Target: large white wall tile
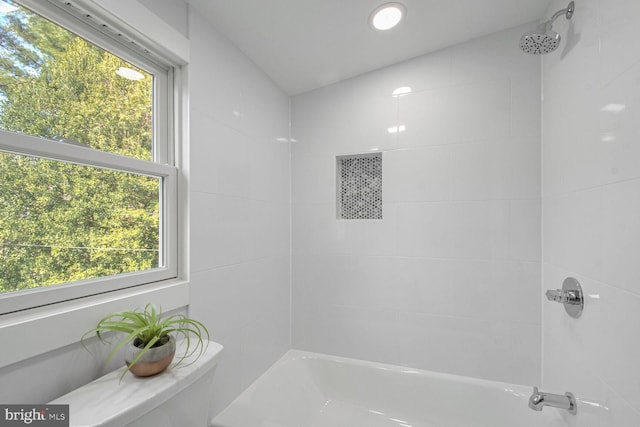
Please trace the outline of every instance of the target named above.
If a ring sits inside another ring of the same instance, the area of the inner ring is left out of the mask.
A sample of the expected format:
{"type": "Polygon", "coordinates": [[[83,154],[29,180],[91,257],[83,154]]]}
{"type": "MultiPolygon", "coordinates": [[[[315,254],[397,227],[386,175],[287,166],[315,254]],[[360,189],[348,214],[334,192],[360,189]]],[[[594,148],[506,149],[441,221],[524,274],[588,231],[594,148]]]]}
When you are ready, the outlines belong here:
{"type": "Polygon", "coordinates": [[[513,200],[509,201],[509,216],[508,253],[509,258],[515,260],[540,262],[541,258],[541,235],[540,235],[542,215],[540,201],[538,198],[533,200],[513,200]]]}
{"type": "Polygon", "coordinates": [[[400,255],[430,258],[503,259],[507,257],[508,249],[508,203],[503,201],[478,201],[479,202],[406,203],[398,204],[398,250],[400,255]]]}
{"type": "Polygon", "coordinates": [[[640,382],[635,374],[637,370],[637,362],[640,357],[640,343],[636,340],[628,339],[636,334],[640,318],[637,308],[640,304],[640,296],[617,288],[603,285],[596,288],[600,299],[600,308],[595,314],[599,319],[590,332],[589,341],[594,349],[594,354],[597,364],[597,373],[604,382],[629,402],[636,411],[640,411],[640,382]]]}
{"type": "Polygon", "coordinates": [[[435,203],[408,203],[398,204],[398,223],[397,238],[399,255],[407,257],[436,258],[453,258],[456,249],[453,237],[457,230],[456,225],[450,220],[454,214],[454,205],[448,202],[437,202],[435,203]]]}
{"type": "Polygon", "coordinates": [[[336,216],[335,202],[331,203],[316,203],[312,204],[308,203],[293,204],[292,209],[292,216],[296,218],[292,225],[292,241],[293,251],[295,255],[316,254],[327,254],[344,253],[344,222],[337,221],[336,216]]]}
{"type": "Polygon", "coordinates": [[[542,187],[541,170],[541,159],[542,155],[540,147],[540,135],[532,138],[523,138],[513,135],[509,140],[509,148],[511,152],[510,159],[511,170],[509,174],[509,180],[508,189],[509,198],[536,199],[540,199],[542,187]]]}
{"type": "MultiPolygon", "coordinates": [[[[298,285],[292,288],[292,325],[293,345],[297,348],[318,351],[327,353],[329,351],[317,348],[318,343],[315,335],[316,321],[322,308],[331,304],[335,293],[335,286],[337,277],[335,257],[329,255],[307,254],[299,253],[294,250],[294,254],[292,258],[292,281],[298,285]]],[[[319,327],[326,328],[326,324],[318,324],[319,327]]]]}
{"type": "Polygon", "coordinates": [[[490,81],[480,81],[474,84],[457,85],[422,91],[399,97],[398,124],[407,127],[404,132],[399,133],[401,145],[407,147],[430,145],[439,145],[444,143],[496,139],[504,139],[510,132],[510,107],[511,99],[509,80],[492,80],[490,81]]]}
{"type": "Polygon", "coordinates": [[[400,147],[420,147],[434,145],[441,145],[451,143],[451,129],[459,126],[455,112],[457,107],[451,98],[454,88],[445,86],[412,93],[399,98],[398,114],[397,123],[406,127],[403,132],[398,133],[400,147]]]}
{"type": "Polygon", "coordinates": [[[213,338],[225,347],[216,375],[214,401],[211,407],[211,417],[219,412],[290,347],[290,180],[289,99],[247,58],[198,15],[197,11],[191,10],[189,18],[192,62],[188,66],[190,91],[190,141],[189,154],[190,226],[189,241],[191,290],[189,312],[194,318],[201,319],[210,330],[213,338]]]}
{"type": "Polygon", "coordinates": [[[343,133],[336,138],[333,143],[338,154],[348,154],[395,148],[397,144],[397,134],[390,129],[403,125],[398,117],[398,98],[391,96],[391,92],[381,93],[372,93],[367,96],[356,94],[352,94],[347,90],[343,101],[346,105],[346,127],[343,133]]]}
{"type": "Polygon", "coordinates": [[[313,340],[308,343],[307,350],[345,356],[359,359],[383,362],[392,360],[399,364],[401,350],[399,342],[402,336],[399,329],[399,312],[389,310],[333,305],[323,306],[315,315],[309,332],[313,340]]]}
{"type": "Polygon", "coordinates": [[[629,179],[640,178],[637,164],[640,157],[640,148],[636,142],[638,137],[638,129],[637,124],[640,118],[640,100],[637,95],[640,91],[640,82],[637,77],[640,72],[640,59],[628,69],[609,83],[603,83],[599,96],[594,101],[598,110],[599,131],[602,157],[599,165],[604,182],[617,182],[629,179]]]}
{"type": "Polygon", "coordinates": [[[215,340],[224,346],[224,350],[221,354],[214,376],[212,396],[214,396],[211,403],[209,418],[210,419],[219,413],[229,405],[243,391],[240,379],[243,375],[243,368],[241,362],[242,352],[241,337],[238,333],[238,336],[216,336],[215,340]]]}
{"type": "Polygon", "coordinates": [[[292,135],[297,141],[292,148],[293,312],[293,344],[297,348],[514,382],[524,382],[539,378],[540,360],[540,150],[540,60],[523,55],[516,47],[519,29],[507,30],[292,98],[292,135]],[[382,151],[383,220],[336,220],[335,155],[382,151]],[[399,97],[390,96],[395,88],[409,86],[413,92],[399,97]],[[525,121],[528,114],[538,125],[525,121]]]}
{"type": "Polygon", "coordinates": [[[249,146],[249,156],[251,168],[249,172],[250,182],[250,190],[249,197],[256,200],[269,201],[276,201],[283,205],[287,205],[290,200],[290,154],[289,143],[280,141],[276,138],[269,136],[260,138],[252,137],[249,146]]]}
{"type": "Polygon", "coordinates": [[[331,288],[333,292],[331,302],[336,305],[371,309],[392,310],[398,306],[403,294],[402,286],[397,280],[396,267],[397,259],[390,257],[370,257],[354,255],[348,256],[336,257],[334,265],[336,277],[335,282],[331,288]]]}
{"type": "Polygon", "coordinates": [[[250,202],[246,199],[192,192],[191,198],[191,220],[190,224],[192,232],[191,239],[191,270],[195,272],[216,267],[234,264],[241,262],[248,247],[249,229],[249,212],[250,202]]]}
{"type": "Polygon", "coordinates": [[[633,427],[640,425],[640,411],[635,410],[632,406],[609,387],[605,387],[605,402],[604,407],[607,409],[599,411],[600,415],[600,426],[633,427]]]}
{"type": "Polygon", "coordinates": [[[593,187],[603,180],[603,174],[600,164],[605,155],[603,137],[599,131],[599,115],[601,106],[594,102],[592,92],[598,89],[590,87],[586,89],[573,88],[564,92],[555,92],[551,89],[545,89],[544,130],[545,141],[554,141],[554,143],[545,143],[543,151],[543,161],[544,191],[545,195],[559,194],[580,189],[588,189],[593,187]],[[566,101],[571,98],[571,114],[567,114],[566,101]]]}
{"type": "Polygon", "coordinates": [[[428,55],[421,56],[378,71],[357,77],[357,81],[362,82],[365,91],[370,87],[380,88],[379,91],[390,94],[396,89],[402,87],[410,87],[413,92],[419,92],[457,84],[458,80],[453,76],[452,51],[447,49],[428,55]]]}
{"type": "Polygon", "coordinates": [[[399,347],[402,351],[401,360],[404,365],[474,377],[521,384],[532,384],[538,380],[539,364],[539,325],[527,324],[515,324],[511,322],[490,321],[448,316],[436,316],[412,313],[401,313],[398,330],[399,347]],[[532,337],[523,341],[523,336],[532,337]]]}
{"type": "Polygon", "coordinates": [[[451,70],[450,81],[457,84],[475,83],[500,78],[511,79],[515,76],[528,76],[532,82],[540,82],[540,65],[539,58],[535,56],[523,55],[518,46],[518,42],[522,34],[535,28],[536,22],[494,33],[481,39],[461,44],[452,49],[448,49],[444,51],[451,62],[451,70]]]}
{"type": "Polygon", "coordinates": [[[380,220],[339,220],[338,224],[343,231],[344,239],[342,245],[337,250],[342,253],[368,256],[393,255],[397,253],[396,231],[398,226],[399,219],[397,215],[397,209],[395,205],[390,203],[383,203],[382,208],[382,215],[384,217],[380,220]]]}
{"type": "Polygon", "coordinates": [[[291,175],[298,178],[292,181],[292,192],[299,195],[296,199],[296,204],[309,203],[321,203],[326,204],[335,203],[336,197],[336,156],[331,153],[323,152],[309,152],[312,150],[304,150],[309,143],[295,143],[293,147],[293,156],[297,159],[292,165],[291,175]]]}
{"type": "Polygon", "coordinates": [[[585,21],[585,26],[599,25],[598,38],[594,37],[595,41],[599,42],[601,60],[600,61],[601,83],[606,86],[610,82],[637,65],[640,60],[640,46],[632,41],[638,35],[637,18],[640,13],[640,4],[632,0],[618,0],[610,2],[596,2],[592,0],[585,9],[589,15],[589,21],[585,21]]]}
{"type": "Polygon", "coordinates": [[[554,264],[569,270],[577,271],[596,280],[602,278],[603,219],[602,208],[602,189],[594,189],[586,191],[574,192],[561,196],[544,198],[543,217],[544,230],[543,239],[545,259],[554,264]]]}
{"type": "Polygon", "coordinates": [[[249,205],[249,221],[247,227],[247,245],[244,252],[244,259],[249,260],[253,260],[262,258],[266,256],[284,256],[288,254],[290,250],[290,220],[289,222],[290,209],[287,205],[277,202],[258,201],[252,200],[249,205]]]}
{"type": "Polygon", "coordinates": [[[414,149],[401,149],[384,152],[383,157],[383,200],[390,202],[409,202],[442,201],[451,200],[451,193],[453,169],[451,147],[446,145],[440,145],[414,149]]]}
{"type": "MultiPolygon", "coordinates": [[[[640,131],[638,116],[640,88],[637,77],[640,58],[640,51],[635,41],[640,34],[637,24],[638,1],[619,1],[585,0],[576,3],[576,10],[570,22],[560,20],[556,29],[564,39],[559,51],[543,58],[543,184],[544,288],[558,288],[565,276],[576,276],[580,281],[586,294],[584,314],[578,319],[570,319],[557,304],[544,302],[543,382],[557,389],[572,391],[579,401],[578,417],[565,417],[570,426],[600,427],[637,425],[640,419],[640,369],[637,363],[640,353],[636,340],[630,338],[637,334],[637,314],[640,310],[640,288],[637,284],[639,277],[636,258],[640,225],[638,218],[640,165],[637,138],[640,131]]],[[[548,14],[566,6],[565,2],[554,0],[549,7],[548,14]]]]}
{"type": "Polygon", "coordinates": [[[607,283],[618,288],[625,289],[636,294],[640,294],[640,266],[637,262],[637,255],[640,251],[640,227],[638,223],[638,212],[640,212],[640,180],[636,180],[605,186],[602,191],[603,220],[602,231],[602,259],[603,277],[607,279],[607,283]]]}
{"type": "Polygon", "coordinates": [[[215,337],[228,337],[249,323],[252,318],[252,314],[258,303],[251,292],[252,284],[249,280],[250,273],[241,263],[236,265],[192,273],[190,294],[192,311],[199,313],[199,319],[209,326],[211,334],[215,337]]]}
{"type": "Polygon", "coordinates": [[[449,315],[482,320],[490,320],[528,324],[539,327],[540,323],[540,307],[538,303],[538,289],[540,282],[539,263],[508,262],[498,261],[477,261],[457,260],[453,262],[451,287],[440,291],[446,293],[445,299],[439,311],[441,315],[449,315]]]}
{"type": "Polygon", "coordinates": [[[250,151],[248,138],[240,132],[232,128],[214,121],[206,111],[195,109],[191,110],[191,138],[200,142],[190,147],[191,155],[190,169],[191,191],[219,194],[240,197],[246,197],[250,194],[251,184],[251,164],[249,156],[250,151]]]}
{"type": "Polygon", "coordinates": [[[511,177],[511,151],[509,142],[497,140],[489,141],[475,141],[451,145],[450,150],[452,184],[452,200],[466,201],[475,200],[503,199],[510,197],[511,177]]]}
{"type": "Polygon", "coordinates": [[[243,58],[235,48],[196,14],[190,12],[190,17],[195,16],[196,20],[190,23],[190,36],[192,53],[197,52],[196,56],[192,56],[192,62],[189,69],[190,85],[198,87],[190,95],[191,109],[203,108],[220,123],[238,130],[242,130],[242,113],[243,107],[242,90],[244,69],[248,60],[243,58]],[[205,52],[199,52],[204,49],[205,39],[207,44],[205,52]]]}
{"type": "Polygon", "coordinates": [[[455,304],[453,296],[454,291],[453,284],[453,271],[456,262],[439,259],[407,258],[393,258],[393,279],[385,285],[396,290],[388,308],[392,308],[404,312],[412,312],[434,314],[441,314],[449,312],[455,304]]]}
{"type": "MultiPolygon", "coordinates": [[[[528,68],[518,75],[513,75],[510,77],[511,91],[511,127],[512,135],[521,135],[525,139],[533,140],[537,142],[538,153],[540,151],[539,143],[541,135],[541,121],[542,113],[539,105],[533,105],[529,100],[540,97],[542,89],[539,71],[540,64],[536,61],[533,63],[526,60],[528,68]]],[[[530,59],[536,59],[534,56],[530,59]]]]}

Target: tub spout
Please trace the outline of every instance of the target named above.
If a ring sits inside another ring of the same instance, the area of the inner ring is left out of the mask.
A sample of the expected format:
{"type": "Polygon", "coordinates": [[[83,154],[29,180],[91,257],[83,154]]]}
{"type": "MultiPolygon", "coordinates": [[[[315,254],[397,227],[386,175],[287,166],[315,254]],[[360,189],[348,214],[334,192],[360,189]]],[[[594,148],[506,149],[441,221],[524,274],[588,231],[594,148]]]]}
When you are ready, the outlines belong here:
{"type": "Polygon", "coordinates": [[[567,410],[574,415],[577,413],[577,406],[575,398],[572,393],[568,392],[563,395],[541,392],[539,392],[538,388],[534,387],[533,393],[529,399],[529,407],[536,411],[541,411],[544,406],[549,406],[567,410]]]}

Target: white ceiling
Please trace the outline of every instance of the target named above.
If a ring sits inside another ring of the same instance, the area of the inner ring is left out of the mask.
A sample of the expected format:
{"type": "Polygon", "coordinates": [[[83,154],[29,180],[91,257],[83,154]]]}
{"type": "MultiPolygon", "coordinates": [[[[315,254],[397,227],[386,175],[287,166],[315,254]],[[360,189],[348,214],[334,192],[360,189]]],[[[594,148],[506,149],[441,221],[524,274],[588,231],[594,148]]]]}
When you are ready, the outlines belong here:
{"type": "Polygon", "coordinates": [[[398,27],[385,32],[375,31],[368,26],[370,11],[390,0],[186,0],[270,76],[272,80],[291,96],[301,93],[490,33],[541,19],[550,1],[546,0],[399,0],[407,7],[407,16],[398,27]]]}

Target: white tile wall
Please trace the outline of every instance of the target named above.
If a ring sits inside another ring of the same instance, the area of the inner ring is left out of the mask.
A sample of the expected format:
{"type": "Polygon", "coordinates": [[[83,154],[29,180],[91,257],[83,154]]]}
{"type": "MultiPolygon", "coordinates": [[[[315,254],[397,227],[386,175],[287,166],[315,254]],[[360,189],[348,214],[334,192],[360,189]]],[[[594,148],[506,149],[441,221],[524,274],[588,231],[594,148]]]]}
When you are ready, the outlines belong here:
{"type": "MultiPolygon", "coordinates": [[[[543,113],[543,195],[543,289],[560,287],[565,277],[573,276],[579,279],[587,296],[584,313],[580,319],[569,318],[559,306],[543,300],[543,386],[559,392],[572,391],[579,400],[578,416],[565,416],[570,425],[583,427],[640,426],[640,343],[638,339],[640,320],[640,265],[637,261],[640,237],[640,146],[637,141],[640,130],[640,79],[640,50],[636,41],[640,34],[637,22],[640,11],[640,3],[634,0],[605,1],[599,0],[576,1],[576,11],[571,22],[559,20],[554,27],[564,39],[558,52],[543,57],[544,94],[543,113]]],[[[549,14],[566,6],[566,2],[553,0],[548,10],[549,14]]]]}
{"type": "Polygon", "coordinates": [[[211,415],[218,413],[289,348],[290,340],[290,221],[290,143],[277,140],[289,136],[289,99],[241,53],[199,16],[196,10],[191,10],[189,18],[192,61],[188,67],[190,91],[190,156],[189,160],[190,190],[190,277],[191,289],[189,313],[206,324],[211,331],[213,339],[224,345],[224,353],[217,369],[211,415]]]}
{"type": "Polygon", "coordinates": [[[304,349],[531,385],[540,379],[540,147],[540,59],[521,54],[516,45],[523,27],[486,37],[299,96],[292,100],[293,150],[293,346],[304,349]],[[383,151],[383,221],[338,221],[335,217],[335,155],[383,151]],[[410,86],[414,93],[396,98],[390,95],[399,86],[410,86]],[[403,125],[404,131],[390,134],[387,129],[403,125]],[[527,120],[528,115],[539,122],[536,127],[527,120]]]}

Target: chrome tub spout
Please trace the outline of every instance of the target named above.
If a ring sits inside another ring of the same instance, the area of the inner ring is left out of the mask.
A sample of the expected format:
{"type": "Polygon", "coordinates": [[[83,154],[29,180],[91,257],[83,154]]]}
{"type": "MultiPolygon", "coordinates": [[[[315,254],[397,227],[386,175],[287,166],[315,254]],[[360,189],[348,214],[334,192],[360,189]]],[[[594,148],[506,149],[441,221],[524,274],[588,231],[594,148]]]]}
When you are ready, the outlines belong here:
{"type": "Polygon", "coordinates": [[[537,387],[534,387],[533,393],[529,399],[529,407],[536,411],[541,411],[545,405],[566,410],[575,415],[577,412],[577,406],[575,398],[572,393],[568,392],[563,395],[554,394],[550,393],[540,392],[537,387]]]}

